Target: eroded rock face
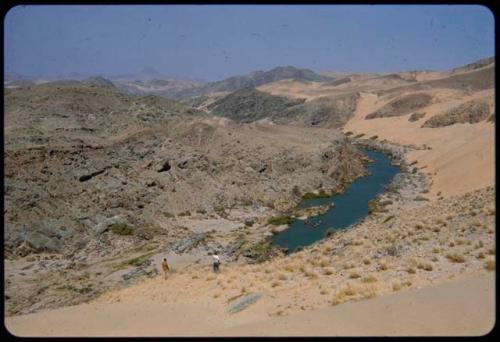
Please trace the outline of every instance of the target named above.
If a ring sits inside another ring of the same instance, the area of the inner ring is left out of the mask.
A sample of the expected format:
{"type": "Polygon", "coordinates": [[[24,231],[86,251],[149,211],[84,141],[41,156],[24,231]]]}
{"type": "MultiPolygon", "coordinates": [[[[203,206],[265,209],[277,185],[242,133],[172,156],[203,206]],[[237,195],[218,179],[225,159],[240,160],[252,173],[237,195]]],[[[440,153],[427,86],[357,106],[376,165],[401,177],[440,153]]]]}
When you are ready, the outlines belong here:
{"type": "Polygon", "coordinates": [[[21,255],[25,255],[31,252],[61,252],[64,247],[64,242],[74,234],[73,228],[66,226],[65,223],[59,220],[50,219],[46,220],[42,220],[28,224],[24,224],[19,227],[19,230],[15,231],[11,238],[7,241],[8,247],[15,249],[19,247],[19,251],[21,255]]]}
{"type": "Polygon", "coordinates": [[[56,139],[52,145],[26,149],[16,144],[7,144],[5,153],[6,251],[8,255],[16,255],[16,250],[26,238],[19,238],[17,231],[24,225],[29,228],[35,223],[48,219],[60,221],[74,233],[63,239],[41,233],[32,237],[34,248],[23,247],[22,254],[45,250],[58,251],[76,248],[81,238],[94,239],[107,234],[112,223],[125,223],[134,228],[138,236],[147,236],[139,233],[157,227],[156,219],[166,212],[178,213],[202,207],[206,212],[214,212],[215,208],[254,203],[269,205],[279,202],[293,204],[301,195],[292,191],[295,184],[304,192],[316,190],[320,187],[336,189],[344,182],[354,179],[363,173],[361,158],[353,147],[329,133],[317,142],[301,138],[302,129],[267,126],[220,126],[216,123],[185,120],[185,122],[174,122],[164,129],[135,134],[123,140],[96,145],[92,141],[79,145],[56,139]],[[282,134],[296,137],[291,145],[287,138],[279,139],[282,134]]]}

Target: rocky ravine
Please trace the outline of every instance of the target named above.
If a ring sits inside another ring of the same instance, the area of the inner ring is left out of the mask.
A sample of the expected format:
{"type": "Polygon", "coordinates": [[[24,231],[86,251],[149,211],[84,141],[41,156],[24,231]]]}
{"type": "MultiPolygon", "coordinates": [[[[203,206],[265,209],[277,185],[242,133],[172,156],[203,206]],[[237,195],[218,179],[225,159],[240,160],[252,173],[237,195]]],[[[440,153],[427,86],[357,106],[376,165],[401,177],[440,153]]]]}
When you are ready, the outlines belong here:
{"type": "Polygon", "coordinates": [[[170,251],[184,252],[204,246],[199,252],[205,255],[213,248],[222,247],[221,253],[234,251],[237,247],[239,227],[249,227],[257,242],[270,229],[266,223],[268,217],[293,207],[303,193],[322,189],[336,191],[363,173],[362,155],[336,131],[264,124],[241,125],[224,118],[212,118],[173,101],[158,98],[125,96],[109,85],[57,82],[32,87],[12,89],[6,94],[5,201],[6,308],[8,314],[24,313],[89,300],[110,287],[124,285],[137,278],[156,275],[156,269],[149,258],[152,254],[170,251]],[[194,231],[202,225],[190,226],[189,220],[225,220],[229,228],[218,232],[212,228],[201,233],[194,231]]]}

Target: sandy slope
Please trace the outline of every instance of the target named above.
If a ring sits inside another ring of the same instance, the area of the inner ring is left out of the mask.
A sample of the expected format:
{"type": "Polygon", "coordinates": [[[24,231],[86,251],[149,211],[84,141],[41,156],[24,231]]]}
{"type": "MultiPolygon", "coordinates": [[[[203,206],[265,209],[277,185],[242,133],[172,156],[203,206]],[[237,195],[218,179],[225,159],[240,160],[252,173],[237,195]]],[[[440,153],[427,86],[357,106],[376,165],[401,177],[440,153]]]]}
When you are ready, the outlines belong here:
{"type": "Polygon", "coordinates": [[[494,278],[492,274],[479,278],[470,278],[433,287],[429,287],[419,290],[414,290],[358,302],[347,303],[342,305],[297,314],[286,317],[280,317],[243,325],[221,331],[221,335],[233,335],[276,336],[280,335],[297,336],[404,336],[469,335],[482,335],[487,333],[492,329],[495,322],[495,307],[494,278]]]}
{"type": "Polygon", "coordinates": [[[392,295],[299,313],[283,317],[270,317],[254,312],[246,316],[245,311],[234,315],[230,315],[207,302],[189,303],[179,303],[175,306],[165,305],[160,302],[154,303],[143,303],[139,300],[108,304],[104,303],[93,303],[64,308],[27,315],[6,318],[6,326],[10,332],[18,336],[224,336],[297,336],[301,335],[316,336],[356,335],[361,336],[374,335],[483,335],[490,331],[494,324],[495,296],[494,272],[486,275],[465,278],[456,281],[418,290],[414,289],[392,295]]]}
{"type": "MultiPolygon", "coordinates": [[[[355,116],[344,126],[344,132],[352,131],[355,135],[364,133],[366,138],[377,135],[379,140],[385,139],[399,144],[420,146],[425,145],[431,147],[431,150],[419,150],[409,153],[407,157],[409,163],[418,161],[417,167],[422,168],[428,173],[433,182],[430,193],[431,198],[440,192],[445,197],[478,189],[495,183],[495,144],[494,138],[495,126],[489,122],[482,122],[474,124],[457,124],[450,126],[438,128],[421,128],[423,121],[457,103],[456,101],[434,104],[426,109],[427,114],[424,119],[414,122],[408,121],[408,115],[397,117],[383,118],[368,120],[363,119],[366,115],[381,106],[384,102],[378,103],[376,94],[362,93],[355,116]]],[[[484,92],[470,98],[485,96],[484,92]]],[[[453,96],[452,92],[440,96],[446,95],[453,96]]]]}

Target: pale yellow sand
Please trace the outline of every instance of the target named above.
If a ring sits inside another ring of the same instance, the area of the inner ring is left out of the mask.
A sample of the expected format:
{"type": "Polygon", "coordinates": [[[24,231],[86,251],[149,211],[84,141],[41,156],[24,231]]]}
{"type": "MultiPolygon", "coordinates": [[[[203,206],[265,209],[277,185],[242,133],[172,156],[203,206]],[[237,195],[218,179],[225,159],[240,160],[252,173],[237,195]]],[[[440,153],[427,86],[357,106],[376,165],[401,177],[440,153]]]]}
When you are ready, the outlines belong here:
{"type": "Polygon", "coordinates": [[[492,329],[495,319],[495,287],[494,272],[486,275],[471,277],[435,286],[411,290],[381,297],[303,312],[281,317],[266,315],[253,307],[239,313],[231,315],[211,305],[209,301],[171,304],[167,305],[160,303],[141,303],[139,298],[118,303],[93,303],[7,318],[5,323],[8,330],[18,336],[223,336],[290,336],[307,335],[311,336],[360,335],[484,335],[492,329]]]}
{"type": "Polygon", "coordinates": [[[411,152],[407,155],[408,162],[418,161],[416,166],[424,172],[429,173],[433,183],[429,195],[432,200],[439,191],[445,197],[457,194],[461,194],[494,184],[495,180],[495,126],[489,122],[482,122],[474,124],[457,124],[450,126],[438,128],[421,128],[422,123],[430,117],[451,106],[454,102],[449,102],[444,106],[436,104],[427,108],[427,114],[425,118],[415,122],[408,122],[408,116],[384,118],[368,120],[363,119],[366,115],[381,105],[377,103],[377,96],[373,94],[362,93],[355,116],[344,126],[344,132],[353,132],[353,136],[364,132],[364,139],[377,135],[379,140],[385,139],[400,144],[422,146],[429,146],[432,150],[419,150],[411,152]]]}

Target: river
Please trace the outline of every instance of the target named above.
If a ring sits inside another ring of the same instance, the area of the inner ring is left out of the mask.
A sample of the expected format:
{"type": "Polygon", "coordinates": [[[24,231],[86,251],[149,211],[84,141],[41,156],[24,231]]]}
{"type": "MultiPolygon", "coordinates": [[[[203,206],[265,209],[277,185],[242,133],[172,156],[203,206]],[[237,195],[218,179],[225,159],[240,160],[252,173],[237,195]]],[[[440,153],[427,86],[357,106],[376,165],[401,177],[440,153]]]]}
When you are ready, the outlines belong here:
{"type": "Polygon", "coordinates": [[[393,178],[400,170],[397,166],[393,166],[388,156],[383,153],[364,149],[361,150],[373,160],[367,166],[369,174],[356,180],[348,187],[344,193],[325,198],[310,199],[302,201],[298,206],[302,208],[327,204],[334,203],[334,207],[323,214],[308,218],[307,222],[304,220],[294,219],[287,229],[277,234],[272,237],[272,242],[277,245],[287,248],[289,253],[295,252],[298,248],[308,246],[325,237],[328,230],[333,229],[343,229],[357,222],[368,215],[368,202],[384,191],[393,178]]]}

